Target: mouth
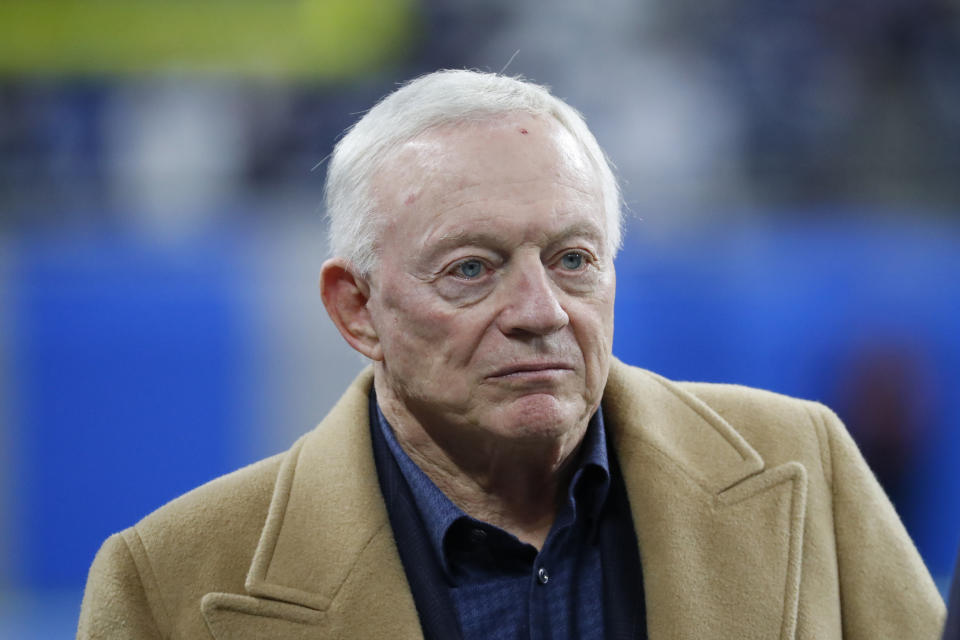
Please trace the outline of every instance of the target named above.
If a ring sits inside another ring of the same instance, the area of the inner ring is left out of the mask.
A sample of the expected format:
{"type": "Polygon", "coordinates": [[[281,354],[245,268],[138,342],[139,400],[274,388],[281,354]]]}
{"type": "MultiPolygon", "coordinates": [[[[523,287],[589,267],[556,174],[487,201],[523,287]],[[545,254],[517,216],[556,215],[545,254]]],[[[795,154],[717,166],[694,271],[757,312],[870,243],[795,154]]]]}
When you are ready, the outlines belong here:
{"type": "Polygon", "coordinates": [[[559,362],[541,362],[519,363],[498,369],[487,377],[491,379],[529,379],[550,378],[567,372],[571,372],[575,369],[569,363],[559,362]]]}

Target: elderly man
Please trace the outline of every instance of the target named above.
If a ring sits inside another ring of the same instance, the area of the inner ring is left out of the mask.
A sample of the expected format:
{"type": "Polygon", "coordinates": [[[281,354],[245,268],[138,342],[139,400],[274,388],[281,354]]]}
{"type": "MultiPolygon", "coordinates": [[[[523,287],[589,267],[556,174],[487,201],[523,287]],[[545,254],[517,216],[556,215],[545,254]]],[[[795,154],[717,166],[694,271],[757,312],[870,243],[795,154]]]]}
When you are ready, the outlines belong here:
{"type": "Polygon", "coordinates": [[[579,114],[538,86],[492,73],[438,72],[408,83],[375,106],[338,144],[329,169],[327,195],[333,253],[320,274],[323,302],[345,341],[372,362],[318,427],[287,452],[214,481],[170,503],[104,544],[91,570],[79,626],[82,638],[780,638],[817,639],[937,638],[945,615],[942,601],[899,520],[839,421],[823,406],[739,387],[675,383],[612,359],[614,258],[620,242],[619,197],[610,167],[579,114]]]}

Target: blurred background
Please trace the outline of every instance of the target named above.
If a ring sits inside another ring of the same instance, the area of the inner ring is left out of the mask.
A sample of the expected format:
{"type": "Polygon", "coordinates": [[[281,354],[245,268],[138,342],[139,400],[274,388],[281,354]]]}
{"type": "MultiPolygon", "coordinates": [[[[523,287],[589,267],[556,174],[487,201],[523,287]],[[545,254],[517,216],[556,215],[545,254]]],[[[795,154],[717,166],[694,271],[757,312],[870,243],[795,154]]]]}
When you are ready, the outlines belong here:
{"type": "Polygon", "coordinates": [[[618,168],[629,213],[628,235],[618,265],[616,356],[675,378],[741,383],[826,402],[844,418],[897,507],[941,589],[947,586],[960,537],[960,50],[960,12],[950,0],[758,1],[559,0],[550,4],[492,0],[5,0],[0,5],[0,638],[71,637],[87,569],[101,541],[182,492],[225,472],[283,449],[320,419],[363,363],[342,342],[323,312],[316,283],[325,248],[322,194],[326,158],[341,132],[398,82],[440,67],[505,70],[544,83],[581,111],[618,168]]]}

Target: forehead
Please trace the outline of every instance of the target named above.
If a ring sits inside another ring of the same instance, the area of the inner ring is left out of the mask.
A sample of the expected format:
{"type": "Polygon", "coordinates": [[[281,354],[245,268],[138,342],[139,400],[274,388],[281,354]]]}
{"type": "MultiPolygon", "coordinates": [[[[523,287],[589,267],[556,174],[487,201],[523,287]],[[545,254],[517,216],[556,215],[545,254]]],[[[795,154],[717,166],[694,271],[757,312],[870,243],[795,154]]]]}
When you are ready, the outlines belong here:
{"type": "Polygon", "coordinates": [[[520,224],[536,222],[538,227],[595,224],[599,234],[604,232],[601,185],[597,173],[573,136],[553,119],[521,113],[477,121],[449,124],[431,129],[404,144],[389,156],[374,182],[375,194],[381,212],[387,216],[386,226],[395,228],[413,225],[483,227],[485,223],[520,224]],[[529,208],[536,208],[538,214],[531,219],[529,208]],[[520,220],[517,215],[522,209],[525,215],[520,220]]]}

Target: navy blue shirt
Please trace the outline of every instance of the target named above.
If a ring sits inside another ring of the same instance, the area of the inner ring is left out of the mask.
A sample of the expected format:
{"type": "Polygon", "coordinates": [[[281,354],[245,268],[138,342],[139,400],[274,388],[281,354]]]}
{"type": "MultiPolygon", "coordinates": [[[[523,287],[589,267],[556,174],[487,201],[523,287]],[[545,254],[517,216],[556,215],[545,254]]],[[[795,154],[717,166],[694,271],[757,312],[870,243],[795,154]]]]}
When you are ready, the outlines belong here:
{"type": "Polygon", "coordinates": [[[378,405],[376,422],[390,452],[402,473],[423,523],[431,550],[439,563],[463,639],[605,638],[603,561],[596,527],[609,493],[611,478],[602,413],[599,409],[589,423],[565,499],[558,506],[556,519],[540,551],[501,529],[468,516],[442,493],[402,449],[378,405]]]}

